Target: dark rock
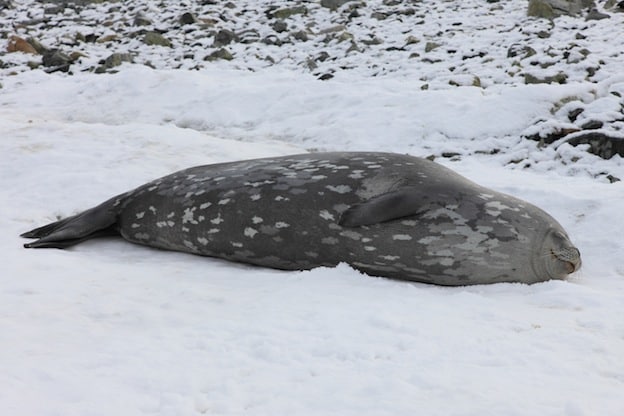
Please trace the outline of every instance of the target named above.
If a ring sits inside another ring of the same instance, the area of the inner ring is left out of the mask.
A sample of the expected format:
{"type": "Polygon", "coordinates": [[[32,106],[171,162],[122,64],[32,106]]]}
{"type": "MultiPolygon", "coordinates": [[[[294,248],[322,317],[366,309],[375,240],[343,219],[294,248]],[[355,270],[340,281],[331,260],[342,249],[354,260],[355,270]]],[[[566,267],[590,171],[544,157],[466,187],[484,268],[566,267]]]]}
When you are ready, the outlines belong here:
{"type": "Polygon", "coordinates": [[[604,159],[609,159],[617,154],[624,157],[624,138],[620,138],[612,137],[600,132],[589,132],[587,133],[583,132],[566,141],[573,146],[576,146],[582,144],[590,144],[589,152],[599,156],[604,159]]]}
{"type": "Polygon", "coordinates": [[[585,20],[589,21],[592,20],[600,20],[610,18],[611,16],[605,13],[600,12],[596,9],[592,9],[587,15],[585,20]]]}
{"type": "Polygon", "coordinates": [[[333,11],[337,10],[339,8],[345,4],[354,0],[321,0],[321,6],[327,8],[328,8],[333,11]]]}
{"type": "Polygon", "coordinates": [[[568,119],[572,122],[576,121],[576,120],[580,114],[584,112],[584,109],[582,108],[576,108],[568,113],[568,119]]]}
{"type": "Polygon", "coordinates": [[[387,19],[389,15],[387,13],[379,12],[373,12],[370,17],[381,21],[387,19]]]}
{"type": "Polygon", "coordinates": [[[294,7],[284,8],[272,11],[269,15],[273,18],[280,19],[286,19],[294,15],[300,14],[305,15],[309,12],[306,6],[295,6],[294,7]]]}
{"type": "Polygon", "coordinates": [[[611,182],[609,183],[613,183],[621,181],[621,179],[610,174],[605,177],[611,182]]]}
{"type": "Polygon", "coordinates": [[[57,49],[53,49],[44,54],[42,58],[42,63],[44,67],[49,68],[45,71],[50,72],[58,72],[56,71],[66,72],[68,71],[71,63],[71,59],[69,56],[57,49]]]}
{"type": "Polygon", "coordinates": [[[235,41],[238,41],[238,36],[232,31],[225,29],[221,29],[215,36],[214,43],[213,47],[219,47],[227,45],[235,41]]]}
{"type": "Polygon", "coordinates": [[[146,15],[142,13],[138,13],[135,17],[133,21],[133,25],[136,26],[147,26],[152,25],[152,21],[146,15]]]}
{"type": "Polygon", "coordinates": [[[183,13],[179,20],[181,25],[189,25],[193,24],[198,23],[198,20],[194,14],[189,12],[183,13]]]}
{"type": "Polygon", "coordinates": [[[536,54],[536,50],[527,45],[523,45],[516,43],[510,46],[507,52],[507,58],[519,57],[519,59],[524,59],[532,56],[536,54]]]}
{"type": "Polygon", "coordinates": [[[275,35],[269,35],[262,39],[262,43],[269,45],[281,46],[283,43],[281,39],[275,35]]]}
{"type": "Polygon", "coordinates": [[[596,120],[590,120],[586,122],[580,127],[584,130],[594,130],[602,128],[604,123],[602,121],[596,120]]]}
{"type": "Polygon", "coordinates": [[[171,47],[172,45],[170,41],[158,32],[151,31],[146,33],[145,34],[143,40],[144,43],[148,45],[153,45],[167,47],[171,47]]]}
{"type": "Polygon", "coordinates": [[[277,20],[277,21],[273,23],[272,27],[277,33],[281,33],[286,31],[288,28],[288,26],[286,22],[282,20],[277,20]]]}
{"type": "Polygon", "coordinates": [[[204,58],[205,61],[210,61],[210,62],[218,60],[232,60],[233,58],[232,54],[226,49],[222,48],[212,53],[204,58]]]}
{"type": "Polygon", "coordinates": [[[441,46],[439,43],[433,42],[427,42],[425,46],[425,52],[430,52],[440,47],[441,46]]]}
{"type": "Polygon", "coordinates": [[[295,39],[303,42],[308,41],[308,35],[306,31],[302,30],[300,31],[299,31],[292,33],[292,35],[295,39]]]}
{"type": "Polygon", "coordinates": [[[525,84],[555,84],[553,83],[561,84],[565,84],[567,81],[567,76],[564,72],[560,72],[553,76],[548,76],[543,78],[539,78],[531,74],[523,74],[524,76],[525,84]]]}
{"type": "Polygon", "coordinates": [[[133,56],[128,53],[114,53],[108,57],[104,60],[103,65],[107,68],[112,68],[118,66],[120,66],[123,62],[127,62],[132,63],[133,61],[133,56]]]}
{"type": "Polygon", "coordinates": [[[527,139],[545,144],[551,144],[569,135],[570,134],[579,132],[579,129],[563,128],[556,128],[542,135],[538,133],[533,135],[523,136],[527,139]]]}
{"type": "Polygon", "coordinates": [[[258,31],[254,29],[250,29],[239,33],[237,36],[240,43],[247,44],[248,44],[256,42],[260,40],[260,35],[258,31]]]}
{"type": "Polygon", "coordinates": [[[528,16],[552,19],[564,15],[576,16],[580,14],[583,9],[593,6],[593,0],[530,0],[529,3],[527,13],[528,16]]]}
{"type": "Polygon", "coordinates": [[[331,79],[335,76],[334,75],[330,73],[326,73],[322,75],[317,79],[322,80],[324,80],[323,81],[331,79]]]}

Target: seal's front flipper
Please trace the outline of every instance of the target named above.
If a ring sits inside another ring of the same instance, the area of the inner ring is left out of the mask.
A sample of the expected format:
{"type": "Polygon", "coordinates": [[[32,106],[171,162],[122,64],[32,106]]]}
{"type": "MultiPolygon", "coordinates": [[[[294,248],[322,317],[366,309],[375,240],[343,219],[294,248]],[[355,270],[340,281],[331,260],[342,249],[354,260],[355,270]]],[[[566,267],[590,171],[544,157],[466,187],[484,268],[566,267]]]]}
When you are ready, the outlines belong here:
{"type": "Polygon", "coordinates": [[[370,199],[352,206],[343,213],[339,221],[339,225],[346,227],[355,227],[376,224],[426,212],[431,205],[431,202],[425,187],[420,188],[410,187],[405,187],[376,196],[370,199]]]}
{"type": "Polygon", "coordinates": [[[38,238],[38,240],[31,243],[24,244],[24,248],[66,248],[91,238],[110,235],[115,235],[119,234],[115,226],[116,224],[117,216],[112,204],[108,201],[105,203],[74,216],[42,226],[22,234],[21,237],[30,238],[38,238]]]}

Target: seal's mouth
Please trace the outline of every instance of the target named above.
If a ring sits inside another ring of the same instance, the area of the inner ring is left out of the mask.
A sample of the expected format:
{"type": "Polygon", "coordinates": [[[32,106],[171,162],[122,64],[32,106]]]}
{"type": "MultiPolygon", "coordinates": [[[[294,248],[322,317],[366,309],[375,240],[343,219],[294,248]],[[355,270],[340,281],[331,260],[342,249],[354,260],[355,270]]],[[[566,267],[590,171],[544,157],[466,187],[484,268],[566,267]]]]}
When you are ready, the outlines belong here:
{"type": "Polygon", "coordinates": [[[551,249],[550,253],[554,261],[561,262],[568,275],[576,271],[580,268],[582,263],[580,255],[580,251],[575,247],[567,247],[557,250],[551,249]]]}

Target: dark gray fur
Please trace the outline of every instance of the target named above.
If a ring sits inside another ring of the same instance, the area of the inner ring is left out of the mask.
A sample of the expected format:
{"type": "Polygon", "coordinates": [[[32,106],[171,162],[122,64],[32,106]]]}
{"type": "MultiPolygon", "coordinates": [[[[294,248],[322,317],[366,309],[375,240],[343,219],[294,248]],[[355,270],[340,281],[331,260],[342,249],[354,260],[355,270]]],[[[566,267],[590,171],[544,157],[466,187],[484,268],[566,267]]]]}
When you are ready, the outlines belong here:
{"type": "Polygon", "coordinates": [[[348,153],[314,153],[200,166],[180,171],[146,184],[75,216],[25,233],[24,237],[40,239],[25,247],[66,247],[97,235],[120,233],[127,241],[170,250],[176,250],[280,269],[299,270],[345,262],[360,270],[373,275],[445,285],[459,285],[504,282],[532,283],[565,276],[580,267],[580,256],[561,227],[552,217],[531,204],[480,186],[431,161],[406,155],[352,152],[348,153]]]}

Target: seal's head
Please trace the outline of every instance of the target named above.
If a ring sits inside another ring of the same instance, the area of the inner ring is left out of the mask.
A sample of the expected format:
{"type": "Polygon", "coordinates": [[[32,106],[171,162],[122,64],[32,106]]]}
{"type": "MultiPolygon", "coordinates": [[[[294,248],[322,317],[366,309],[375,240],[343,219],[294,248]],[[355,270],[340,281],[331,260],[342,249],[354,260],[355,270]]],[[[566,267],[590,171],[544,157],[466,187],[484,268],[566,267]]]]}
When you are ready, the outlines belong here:
{"type": "Polygon", "coordinates": [[[578,270],[582,265],[580,252],[571,242],[567,234],[558,227],[553,227],[546,232],[540,248],[540,256],[538,256],[541,268],[551,279],[563,279],[568,275],[578,270]]]}

